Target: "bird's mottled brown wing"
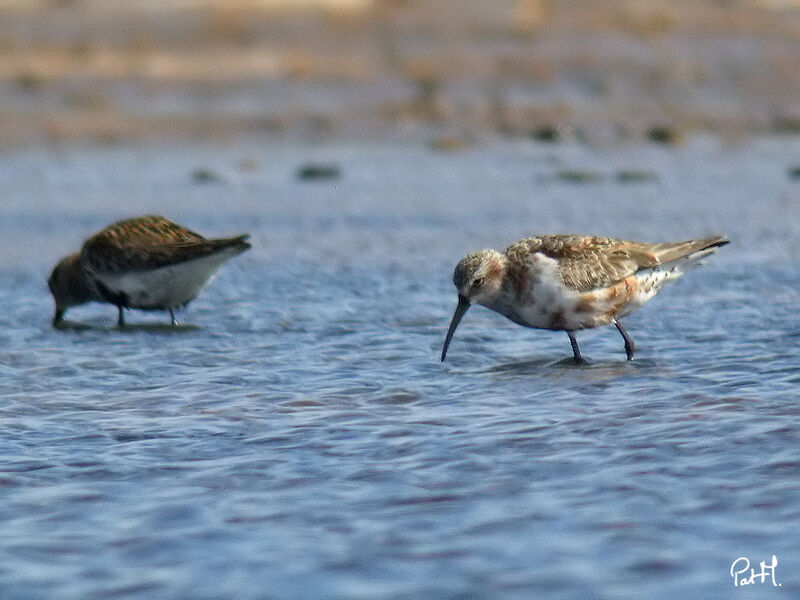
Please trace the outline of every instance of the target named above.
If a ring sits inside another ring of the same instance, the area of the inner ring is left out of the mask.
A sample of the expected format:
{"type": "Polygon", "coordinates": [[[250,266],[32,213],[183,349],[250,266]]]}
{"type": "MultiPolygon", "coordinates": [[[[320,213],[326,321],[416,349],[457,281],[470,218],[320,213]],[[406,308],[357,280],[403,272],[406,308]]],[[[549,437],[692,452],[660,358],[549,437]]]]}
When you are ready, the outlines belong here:
{"type": "Polygon", "coordinates": [[[113,273],[125,271],[147,270],[178,263],[208,255],[221,248],[239,243],[244,245],[244,239],[248,236],[218,240],[209,240],[198,234],[163,217],[157,216],[145,216],[118,222],[111,225],[86,241],[81,252],[82,258],[93,271],[113,273]]]}
{"type": "Polygon", "coordinates": [[[524,265],[529,263],[531,255],[537,252],[559,261],[559,272],[565,285],[578,291],[584,291],[607,286],[628,276],[640,269],[658,264],[658,260],[647,244],[610,238],[578,235],[547,235],[524,239],[506,249],[505,253],[513,263],[524,265]]]}

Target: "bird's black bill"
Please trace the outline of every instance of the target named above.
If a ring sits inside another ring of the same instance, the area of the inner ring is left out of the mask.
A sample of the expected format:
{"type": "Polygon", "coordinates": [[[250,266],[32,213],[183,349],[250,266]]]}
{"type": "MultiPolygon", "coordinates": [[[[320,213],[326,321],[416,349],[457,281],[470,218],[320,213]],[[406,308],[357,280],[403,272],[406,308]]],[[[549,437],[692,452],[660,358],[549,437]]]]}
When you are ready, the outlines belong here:
{"type": "Polygon", "coordinates": [[[54,315],[52,323],[53,326],[56,327],[60,326],[62,323],[65,310],[57,310],[54,315]]]}
{"type": "Polygon", "coordinates": [[[444,361],[447,353],[448,347],[455,331],[460,321],[467,310],[470,306],[470,302],[466,297],[459,295],[458,305],[457,306],[451,321],[445,339],[441,356],[441,361],[444,361]]]}

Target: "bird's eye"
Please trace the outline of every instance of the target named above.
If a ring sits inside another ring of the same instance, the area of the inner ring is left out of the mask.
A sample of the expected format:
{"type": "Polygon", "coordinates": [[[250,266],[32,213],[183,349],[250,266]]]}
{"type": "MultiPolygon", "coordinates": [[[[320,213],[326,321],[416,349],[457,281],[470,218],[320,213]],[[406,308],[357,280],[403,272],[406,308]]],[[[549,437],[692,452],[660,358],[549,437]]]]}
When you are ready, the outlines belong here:
{"type": "Polygon", "coordinates": [[[476,278],[473,282],[472,287],[476,289],[482,287],[484,282],[484,278],[476,278]]]}

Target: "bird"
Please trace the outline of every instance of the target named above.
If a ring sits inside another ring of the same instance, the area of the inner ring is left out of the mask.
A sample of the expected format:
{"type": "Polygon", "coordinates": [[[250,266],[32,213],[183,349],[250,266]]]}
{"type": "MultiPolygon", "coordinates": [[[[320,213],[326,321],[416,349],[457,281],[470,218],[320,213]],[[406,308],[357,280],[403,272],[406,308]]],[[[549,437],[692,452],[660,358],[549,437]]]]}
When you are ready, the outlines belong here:
{"type": "Polygon", "coordinates": [[[628,361],[634,358],[635,343],[619,320],[649,301],[665,283],[675,280],[701,259],[730,241],[721,235],[679,242],[648,243],[588,235],[552,234],[519,240],[501,252],[489,249],[470,253],[458,262],[453,273],[453,281],[458,293],[458,303],[446,334],[441,356],[444,362],[453,334],[471,304],[480,304],[523,326],[534,328],[565,331],[569,338],[575,363],[588,363],[580,353],[575,331],[613,324],[622,336],[628,361]]]}
{"type": "Polygon", "coordinates": [[[124,309],[169,310],[172,326],[176,325],[174,310],[188,304],[208,283],[223,262],[251,248],[247,234],[223,239],[208,239],[162,216],[148,215],[115,222],[86,240],[80,251],[62,258],[53,269],[47,283],[55,302],[55,312],[52,322],[55,328],[62,324],[66,309],[92,301],[113,304],[118,308],[118,327],[125,327],[124,309]]]}

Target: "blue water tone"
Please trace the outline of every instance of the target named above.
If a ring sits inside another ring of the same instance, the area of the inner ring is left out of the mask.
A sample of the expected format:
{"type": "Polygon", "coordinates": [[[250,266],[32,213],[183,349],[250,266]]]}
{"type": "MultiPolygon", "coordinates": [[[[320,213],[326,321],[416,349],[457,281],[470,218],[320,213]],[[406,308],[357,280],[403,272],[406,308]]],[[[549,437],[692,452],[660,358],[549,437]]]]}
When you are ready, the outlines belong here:
{"type": "Polygon", "coordinates": [[[6,151],[0,164],[4,200],[0,205],[0,517],[0,598],[319,598],[338,599],[786,597],[800,593],[800,317],[800,184],[787,174],[800,141],[786,138],[735,143],[699,138],[676,148],[651,145],[613,148],[505,142],[440,153],[412,143],[316,146],[247,144],[205,147],[119,146],[6,151]],[[503,248],[525,235],[546,232],[596,233],[653,242],[724,233],[733,241],[624,322],[639,347],[636,361],[626,362],[621,338],[612,327],[577,334],[589,367],[574,366],[566,334],[524,329],[479,306],[467,312],[444,364],[437,359],[456,298],[451,269],[465,252],[485,247],[503,248]],[[66,319],[86,326],[54,330],[46,279],[56,260],[113,219],[158,212],[207,235],[252,234],[253,250],[231,261],[170,329],[167,313],[128,312],[129,329],[117,330],[115,307],[94,305],[71,309],[66,319]],[[777,556],[776,580],[735,589],[729,568],[737,557],[768,561],[777,556]],[[297,169],[310,162],[338,167],[330,178],[300,180],[297,169]]]}

